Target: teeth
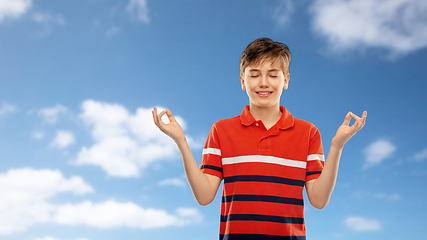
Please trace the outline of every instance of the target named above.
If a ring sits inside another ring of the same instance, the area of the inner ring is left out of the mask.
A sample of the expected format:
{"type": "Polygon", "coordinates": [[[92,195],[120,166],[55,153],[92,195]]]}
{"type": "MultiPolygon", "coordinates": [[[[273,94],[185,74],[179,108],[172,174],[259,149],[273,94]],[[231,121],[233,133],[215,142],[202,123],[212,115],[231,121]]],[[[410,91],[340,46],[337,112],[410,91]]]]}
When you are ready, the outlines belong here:
{"type": "Polygon", "coordinates": [[[270,93],[271,92],[259,92],[259,94],[264,95],[266,95],[270,93]]]}

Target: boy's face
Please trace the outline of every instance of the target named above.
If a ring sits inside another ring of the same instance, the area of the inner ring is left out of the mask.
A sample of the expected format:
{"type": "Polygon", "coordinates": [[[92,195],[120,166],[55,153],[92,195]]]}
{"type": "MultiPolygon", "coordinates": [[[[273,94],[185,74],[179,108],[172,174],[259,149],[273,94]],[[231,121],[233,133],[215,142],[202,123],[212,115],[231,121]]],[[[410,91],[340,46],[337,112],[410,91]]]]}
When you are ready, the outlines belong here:
{"type": "Polygon", "coordinates": [[[288,89],[289,77],[289,72],[285,75],[280,67],[279,60],[274,61],[268,60],[264,60],[257,66],[248,66],[244,71],[244,76],[240,76],[243,91],[246,90],[249,98],[251,107],[255,107],[266,108],[278,106],[280,105],[280,99],[283,89],[288,89]]]}

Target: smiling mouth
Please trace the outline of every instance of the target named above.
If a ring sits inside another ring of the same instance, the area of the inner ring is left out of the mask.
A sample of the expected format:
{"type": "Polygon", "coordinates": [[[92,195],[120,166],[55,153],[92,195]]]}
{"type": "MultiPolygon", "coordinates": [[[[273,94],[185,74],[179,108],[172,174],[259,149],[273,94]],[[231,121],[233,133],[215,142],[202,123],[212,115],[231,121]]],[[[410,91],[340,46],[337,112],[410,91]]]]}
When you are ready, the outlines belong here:
{"type": "Polygon", "coordinates": [[[274,92],[268,92],[264,91],[262,92],[256,92],[257,94],[258,95],[262,97],[266,97],[272,94],[274,92]]]}

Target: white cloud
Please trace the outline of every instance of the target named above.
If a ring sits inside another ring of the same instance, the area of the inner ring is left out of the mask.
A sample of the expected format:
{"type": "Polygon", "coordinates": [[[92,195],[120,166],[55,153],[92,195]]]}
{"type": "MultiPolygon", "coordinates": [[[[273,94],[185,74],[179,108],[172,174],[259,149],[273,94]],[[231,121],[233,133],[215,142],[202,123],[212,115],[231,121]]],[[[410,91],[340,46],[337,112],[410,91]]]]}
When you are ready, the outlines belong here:
{"type": "Polygon", "coordinates": [[[175,215],[170,214],[163,210],[149,209],[145,209],[133,203],[129,202],[121,203],[113,201],[108,201],[100,203],[93,203],[89,201],[86,201],[80,204],[70,204],[59,206],[56,214],[54,217],[55,222],[66,225],[77,225],[81,224],[93,227],[101,228],[126,227],[146,229],[170,226],[181,226],[199,222],[202,218],[200,213],[195,209],[191,209],[181,208],[177,209],[175,215]]]}
{"type": "Polygon", "coordinates": [[[202,222],[203,218],[203,216],[197,209],[193,208],[178,208],[176,211],[177,217],[178,215],[181,219],[175,224],[178,226],[182,226],[190,224],[198,223],[202,222]]]}
{"type": "Polygon", "coordinates": [[[54,23],[59,25],[63,25],[65,24],[65,20],[62,16],[57,14],[55,15],[46,13],[42,13],[38,12],[39,13],[34,13],[32,17],[35,22],[42,24],[47,24],[54,23]]]}
{"type": "Polygon", "coordinates": [[[128,6],[127,5],[127,10],[132,14],[136,16],[138,20],[139,20],[145,23],[149,23],[150,21],[149,16],[148,18],[148,13],[147,0],[130,0],[128,6]]]}
{"type": "Polygon", "coordinates": [[[371,167],[380,163],[391,156],[394,151],[396,150],[396,146],[390,142],[385,140],[380,139],[370,144],[364,151],[366,158],[364,167],[366,168],[371,167]]]}
{"type": "Polygon", "coordinates": [[[415,152],[414,159],[418,161],[422,161],[426,159],[427,159],[427,148],[423,150],[423,151],[416,153],[415,152]]]}
{"type": "Polygon", "coordinates": [[[169,185],[183,187],[181,186],[185,186],[185,182],[182,179],[178,178],[172,178],[170,179],[165,179],[160,182],[159,183],[160,186],[164,186],[169,185]]]}
{"type": "MultiPolygon", "coordinates": [[[[57,238],[50,236],[44,236],[46,237],[34,238],[34,240],[64,240],[62,239],[57,238]]],[[[76,238],[78,239],[73,239],[76,240],[90,240],[86,238],[76,238]]]]}
{"type": "Polygon", "coordinates": [[[361,47],[374,47],[386,49],[390,52],[390,56],[408,53],[423,48],[427,45],[427,20],[426,16],[427,8],[427,1],[423,0],[316,0],[311,9],[313,15],[313,30],[326,38],[332,51],[340,52],[361,47]]]}
{"type": "Polygon", "coordinates": [[[65,107],[61,105],[57,105],[54,107],[41,109],[38,111],[38,115],[43,118],[46,122],[52,124],[56,123],[59,119],[59,115],[62,114],[64,114],[68,112],[68,109],[65,107]]]}
{"type": "MultiPolygon", "coordinates": [[[[145,168],[150,164],[156,161],[174,158],[178,155],[176,144],[156,127],[153,121],[152,116],[151,109],[138,108],[134,115],[130,114],[127,109],[120,105],[104,103],[91,100],[87,100],[81,105],[82,111],[80,116],[91,130],[91,135],[95,142],[91,147],[83,147],[78,154],[75,164],[90,164],[99,166],[110,175],[120,177],[134,177],[139,175],[139,170],[145,168]]],[[[185,128],[185,121],[177,115],[176,120],[185,128]]]]}
{"type": "Polygon", "coordinates": [[[381,192],[377,193],[372,193],[365,191],[357,191],[353,193],[353,196],[360,199],[370,198],[374,198],[382,200],[391,201],[396,201],[401,200],[401,196],[400,195],[396,193],[392,194],[382,193],[381,192]]]}
{"type": "Polygon", "coordinates": [[[32,4],[32,0],[1,0],[0,3],[0,22],[1,22],[6,18],[18,18],[24,14],[30,9],[32,4]]]}
{"type": "Polygon", "coordinates": [[[292,0],[284,0],[279,3],[279,4],[274,10],[272,15],[274,19],[275,19],[279,26],[284,26],[289,24],[292,15],[295,11],[294,1],[292,0]]]}
{"type": "Polygon", "coordinates": [[[364,231],[377,231],[381,229],[381,225],[380,221],[373,219],[368,219],[361,217],[354,216],[350,217],[347,217],[344,222],[345,225],[352,230],[357,232],[364,231]]]}
{"type": "Polygon", "coordinates": [[[74,143],[74,134],[68,131],[58,130],[55,137],[51,143],[50,145],[53,147],[60,148],[65,148],[74,143]]]}
{"type": "Polygon", "coordinates": [[[17,111],[17,107],[8,103],[4,103],[4,101],[0,106],[0,115],[4,115],[5,114],[17,111]]]}
{"type": "Polygon", "coordinates": [[[50,221],[50,216],[55,210],[54,206],[46,201],[59,193],[68,192],[75,194],[83,194],[93,192],[92,187],[85,182],[82,178],[74,176],[68,179],[64,178],[60,171],[48,170],[35,170],[26,168],[24,169],[14,169],[0,175],[0,213],[0,235],[4,235],[19,231],[23,231],[30,226],[39,223],[44,223],[50,221]]]}
{"type": "MultiPolygon", "coordinates": [[[[87,200],[80,203],[53,204],[48,200],[62,193],[71,193],[80,195],[94,192],[93,188],[89,185],[80,177],[74,176],[67,179],[63,177],[62,172],[55,170],[37,170],[26,168],[10,170],[5,173],[0,173],[0,235],[7,235],[15,232],[24,231],[29,227],[38,224],[47,223],[74,226],[75,225],[83,225],[100,228],[127,227],[145,229],[173,226],[183,226],[200,222],[203,218],[197,209],[189,208],[180,208],[176,209],[175,213],[169,213],[163,210],[148,208],[143,208],[132,202],[117,202],[113,200],[96,203],[87,200]]],[[[58,240],[51,236],[47,236],[36,240],[58,240]]],[[[74,240],[84,240],[82,238],[74,240]]]]}
{"type": "Polygon", "coordinates": [[[46,237],[36,238],[33,240],[60,240],[60,239],[49,236],[44,236],[46,237]]]}

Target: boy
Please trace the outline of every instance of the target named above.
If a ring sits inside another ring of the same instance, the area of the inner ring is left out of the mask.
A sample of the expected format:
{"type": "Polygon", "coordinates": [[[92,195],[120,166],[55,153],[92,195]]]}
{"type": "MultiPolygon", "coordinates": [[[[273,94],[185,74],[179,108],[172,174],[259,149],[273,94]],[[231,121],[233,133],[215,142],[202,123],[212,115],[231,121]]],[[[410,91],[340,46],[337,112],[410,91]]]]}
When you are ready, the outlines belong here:
{"type": "Polygon", "coordinates": [[[246,239],[267,240],[283,239],[302,240],[306,238],[303,210],[303,191],[304,185],[310,202],[317,209],[323,209],[329,202],[336,180],[341,153],[344,145],[355,133],[363,127],[367,114],[365,110],[361,119],[350,111],[332,140],[328,158],[325,164],[320,134],[318,130],[313,124],[293,117],[280,103],[280,97],[283,89],[287,90],[289,82],[289,65],[291,58],[289,49],[286,45],[267,38],[260,38],[249,44],[243,53],[240,62],[240,77],[242,89],[246,91],[250,102],[239,116],[218,121],[212,127],[203,151],[200,169],[193,157],[181,128],[169,110],[157,114],[157,108],[153,109],[153,117],[156,125],[175,141],[181,153],[188,182],[198,203],[205,206],[213,200],[223,178],[224,184],[221,209],[220,240],[246,239]],[[171,123],[166,124],[160,119],[166,113],[171,123]],[[349,127],[350,119],[355,118],[355,123],[349,127]]]}

